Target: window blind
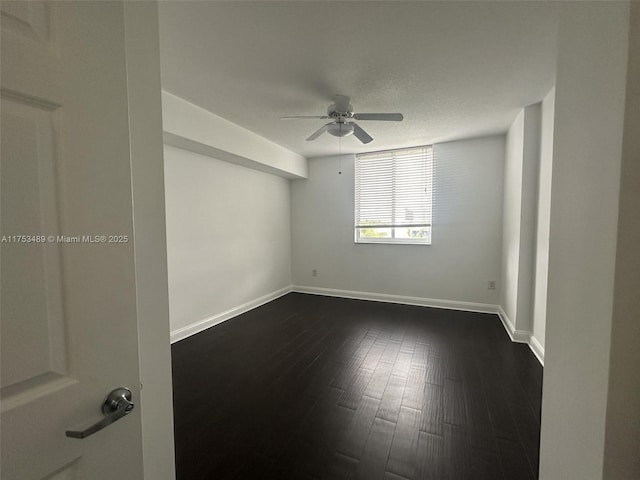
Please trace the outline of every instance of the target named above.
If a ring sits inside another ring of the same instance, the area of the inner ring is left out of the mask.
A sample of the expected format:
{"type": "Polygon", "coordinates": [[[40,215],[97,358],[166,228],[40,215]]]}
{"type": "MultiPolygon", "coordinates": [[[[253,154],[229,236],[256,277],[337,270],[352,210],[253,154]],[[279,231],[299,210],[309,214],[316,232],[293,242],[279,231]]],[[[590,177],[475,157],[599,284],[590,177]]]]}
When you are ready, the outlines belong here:
{"type": "Polygon", "coordinates": [[[360,154],[356,154],[355,169],[355,216],[356,242],[366,228],[368,240],[376,239],[402,237],[404,243],[430,243],[430,228],[427,242],[421,241],[411,242],[412,232],[424,231],[426,227],[431,227],[432,207],[432,184],[433,162],[431,145],[395,150],[360,154]],[[388,234],[373,235],[369,233],[372,228],[379,232],[387,232],[388,234]]]}

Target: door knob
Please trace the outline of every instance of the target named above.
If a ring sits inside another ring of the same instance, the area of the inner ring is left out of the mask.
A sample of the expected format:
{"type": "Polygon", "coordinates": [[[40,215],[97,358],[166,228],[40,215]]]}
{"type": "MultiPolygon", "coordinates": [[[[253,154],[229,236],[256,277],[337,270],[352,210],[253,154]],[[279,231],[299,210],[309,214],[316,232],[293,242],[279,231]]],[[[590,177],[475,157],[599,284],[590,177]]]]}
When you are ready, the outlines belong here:
{"type": "Polygon", "coordinates": [[[135,404],[131,402],[132,394],[128,388],[121,387],[111,391],[105,400],[101,409],[104,416],[101,420],[82,431],[66,430],[66,436],[68,437],[81,439],[85,438],[102,429],[110,425],[131,412],[135,404]]]}

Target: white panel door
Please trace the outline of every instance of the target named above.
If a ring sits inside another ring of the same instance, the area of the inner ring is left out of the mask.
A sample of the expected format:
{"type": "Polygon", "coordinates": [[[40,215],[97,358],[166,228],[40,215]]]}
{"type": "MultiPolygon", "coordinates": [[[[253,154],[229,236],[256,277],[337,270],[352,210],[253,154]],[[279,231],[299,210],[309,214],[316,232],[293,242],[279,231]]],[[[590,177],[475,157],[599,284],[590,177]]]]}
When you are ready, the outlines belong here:
{"type": "Polygon", "coordinates": [[[2,480],[81,479],[142,479],[142,443],[139,401],[140,389],[134,258],[130,150],[123,4],[119,2],[1,2],[2,39],[1,92],[0,272],[1,276],[1,475],[2,480]],[[121,386],[130,388],[136,408],[113,424],[81,440],[64,435],[67,430],[83,430],[103,418],[100,408],[108,392],[121,386]]]}

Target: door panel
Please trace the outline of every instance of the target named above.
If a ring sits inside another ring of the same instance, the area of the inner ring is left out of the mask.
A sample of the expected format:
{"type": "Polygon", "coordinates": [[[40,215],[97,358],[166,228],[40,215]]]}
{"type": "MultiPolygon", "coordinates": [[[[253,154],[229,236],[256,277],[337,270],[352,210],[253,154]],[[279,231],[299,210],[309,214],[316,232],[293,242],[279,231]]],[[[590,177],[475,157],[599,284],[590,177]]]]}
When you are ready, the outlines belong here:
{"type": "Polygon", "coordinates": [[[0,98],[0,109],[2,113],[1,127],[3,136],[2,149],[1,206],[2,234],[9,237],[5,249],[9,254],[1,256],[2,294],[1,315],[3,319],[1,337],[1,385],[3,389],[10,387],[12,391],[18,391],[40,378],[66,374],[66,369],[61,289],[60,244],[47,241],[46,235],[58,237],[58,216],[57,191],[55,179],[56,161],[53,121],[53,112],[28,103],[21,103],[13,99],[0,98]],[[36,242],[18,249],[18,244],[10,245],[11,238],[26,233],[33,236],[36,242]]]}
{"type": "Polygon", "coordinates": [[[132,192],[124,15],[122,2],[1,2],[2,37],[0,201],[1,335],[2,359],[1,381],[2,449],[1,478],[9,480],[142,478],[142,447],[132,192]],[[131,388],[136,409],[108,427],[83,440],[65,437],[65,430],[81,430],[102,419],[101,407],[107,393],[119,386],[131,388]]]}

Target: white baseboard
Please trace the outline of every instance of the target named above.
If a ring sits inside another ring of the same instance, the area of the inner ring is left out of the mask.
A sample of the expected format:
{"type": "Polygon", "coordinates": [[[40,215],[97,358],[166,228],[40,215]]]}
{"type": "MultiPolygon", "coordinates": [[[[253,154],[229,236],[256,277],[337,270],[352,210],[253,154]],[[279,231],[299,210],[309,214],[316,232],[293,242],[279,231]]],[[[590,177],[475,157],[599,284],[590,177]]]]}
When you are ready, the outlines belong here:
{"type": "Polygon", "coordinates": [[[522,330],[516,330],[512,322],[504,311],[502,307],[498,305],[498,315],[506,331],[513,342],[522,343],[526,343],[534,354],[542,366],[544,366],[544,349],[538,340],[533,335],[531,332],[522,330]]]}
{"type": "Polygon", "coordinates": [[[387,294],[295,285],[283,288],[213,316],[194,323],[171,332],[171,344],[179,341],[276,299],[291,292],[303,293],[344,298],[430,307],[466,311],[472,312],[497,314],[510,338],[514,342],[528,344],[537,359],[544,365],[544,349],[537,339],[528,331],[516,330],[513,324],[501,306],[497,305],[436,299],[387,294]]]}
{"type": "Polygon", "coordinates": [[[456,301],[397,295],[335,289],[295,285],[291,287],[293,292],[304,293],[362,300],[366,300],[393,303],[449,309],[483,313],[498,313],[498,306],[490,304],[477,303],[456,301]]]}
{"type": "Polygon", "coordinates": [[[529,346],[532,351],[542,365],[544,366],[544,362],[545,350],[536,337],[532,334],[530,337],[529,346]]]}
{"type": "Polygon", "coordinates": [[[501,306],[498,306],[498,314],[508,334],[513,342],[520,343],[529,343],[529,341],[531,334],[529,331],[517,330],[501,306]]]}
{"type": "Polygon", "coordinates": [[[538,341],[529,331],[517,330],[501,306],[497,305],[436,299],[365,292],[294,285],[290,290],[294,292],[346,298],[413,305],[473,312],[497,314],[512,342],[527,344],[541,364],[544,365],[544,349],[538,341]]]}
{"type": "Polygon", "coordinates": [[[290,285],[281,289],[242,304],[223,312],[181,328],[171,331],[170,338],[171,343],[174,343],[237,316],[247,312],[262,305],[274,300],[293,291],[290,285]]]}

